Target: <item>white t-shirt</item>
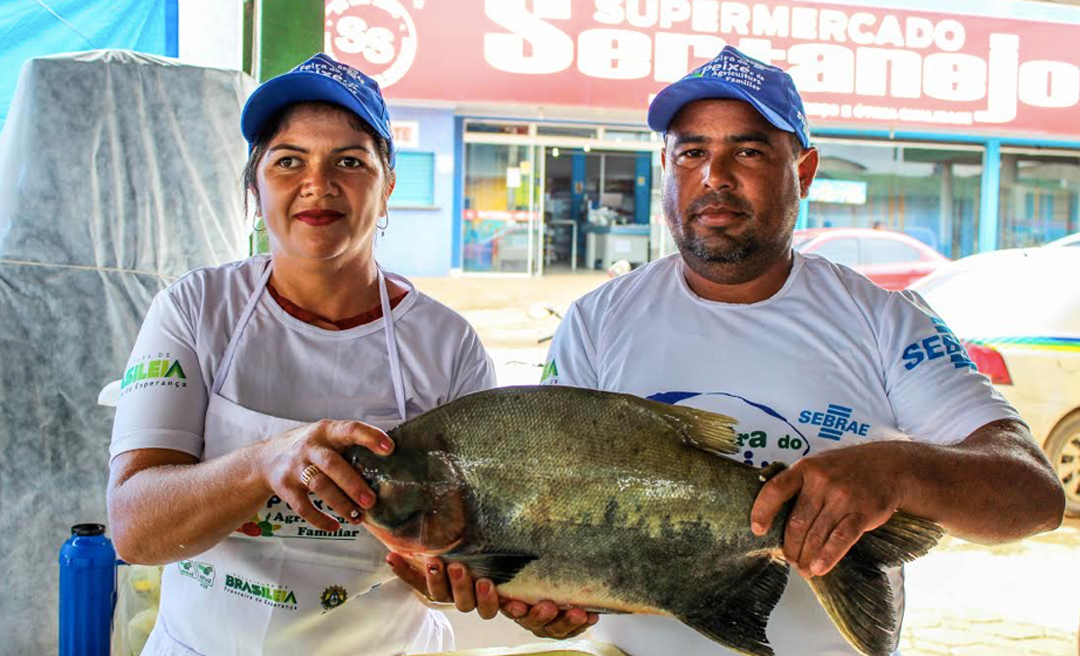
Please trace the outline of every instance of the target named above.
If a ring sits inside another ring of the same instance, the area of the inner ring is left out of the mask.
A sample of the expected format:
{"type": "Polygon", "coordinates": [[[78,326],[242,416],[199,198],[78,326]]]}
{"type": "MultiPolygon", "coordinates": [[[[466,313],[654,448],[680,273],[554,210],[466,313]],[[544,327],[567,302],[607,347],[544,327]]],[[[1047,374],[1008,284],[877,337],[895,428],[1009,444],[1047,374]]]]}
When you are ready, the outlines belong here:
{"type": "MultiPolygon", "coordinates": [[[[735,457],[758,467],[777,460],[789,464],[806,455],[874,440],[905,439],[943,445],[956,444],[988,422],[1019,416],[983,375],[976,372],[960,342],[916,293],[884,291],[856,272],[818,257],[795,254],[791,273],[781,290],[765,301],[751,304],[728,304],[701,299],[686,284],[683,259],[675,254],[611,281],[572,304],[554,338],[543,382],[621,392],[722,413],[737,418],[741,452],[735,457]]],[[[837,631],[805,581],[794,571],[766,629],[777,656],[857,655],[837,631]]],[[[592,635],[638,656],[713,656],[734,654],[669,616],[618,615],[602,617],[592,635]]],[[[899,611],[904,603],[900,571],[892,573],[899,611]]]]}
{"type": "MultiPolygon", "coordinates": [[[[134,449],[167,448],[202,457],[204,419],[212,381],[242,312],[266,266],[268,256],[259,256],[238,262],[192,271],[158,294],[151,305],[125,371],[113,429],[111,456],[134,449]]],[[[256,412],[301,421],[332,419],[392,420],[398,417],[383,321],[375,321],[348,330],[330,331],[311,325],[289,315],[264,291],[240,341],[233,362],[220,393],[226,399],[256,412]]],[[[496,386],[494,367],[474,330],[461,316],[413,288],[393,310],[394,325],[404,381],[407,417],[412,417],[465,394],[496,386]]]]}

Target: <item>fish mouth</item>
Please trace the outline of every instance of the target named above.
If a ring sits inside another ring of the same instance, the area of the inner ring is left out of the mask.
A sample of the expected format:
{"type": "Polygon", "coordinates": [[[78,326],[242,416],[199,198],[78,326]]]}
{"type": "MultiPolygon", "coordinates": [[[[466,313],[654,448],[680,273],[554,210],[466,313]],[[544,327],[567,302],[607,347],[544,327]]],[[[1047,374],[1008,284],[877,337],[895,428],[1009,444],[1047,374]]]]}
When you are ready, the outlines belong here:
{"type": "Polygon", "coordinates": [[[380,505],[391,505],[395,503],[395,491],[392,484],[383,483],[376,507],[364,514],[364,526],[381,542],[395,552],[405,554],[439,555],[450,551],[463,542],[468,528],[468,515],[465,495],[459,487],[455,486],[447,490],[431,493],[426,508],[409,513],[388,523],[379,511],[380,505]]]}
{"type": "Polygon", "coordinates": [[[362,447],[350,446],[342,455],[365,480],[377,497],[376,505],[364,514],[364,523],[377,539],[398,553],[442,553],[461,542],[469,526],[469,496],[461,473],[447,455],[440,450],[424,452],[401,446],[392,455],[385,458],[373,454],[362,447]]]}
{"type": "Polygon", "coordinates": [[[370,520],[370,516],[366,514],[362,525],[380,542],[393,552],[401,555],[419,569],[423,568],[422,560],[433,556],[439,556],[451,552],[464,542],[464,532],[456,539],[446,544],[439,546],[424,544],[423,540],[405,539],[386,528],[370,520]]]}

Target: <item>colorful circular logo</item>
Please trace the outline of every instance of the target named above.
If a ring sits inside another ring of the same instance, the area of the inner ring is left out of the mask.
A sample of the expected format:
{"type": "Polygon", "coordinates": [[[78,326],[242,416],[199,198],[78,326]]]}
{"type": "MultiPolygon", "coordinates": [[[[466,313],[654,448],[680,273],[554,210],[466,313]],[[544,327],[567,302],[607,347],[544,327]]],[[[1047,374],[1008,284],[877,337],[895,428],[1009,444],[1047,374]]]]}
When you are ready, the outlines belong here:
{"type": "Polygon", "coordinates": [[[649,395],[649,399],[676,405],[684,405],[729,416],[738,420],[736,430],[739,452],[731,457],[752,466],[764,467],[774,462],[781,462],[789,465],[810,453],[813,446],[803,433],[780,413],[764,404],[727,392],[704,392],[672,391],[649,395]]]}
{"type": "MultiPolygon", "coordinates": [[[[397,0],[333,0],[327,4],[325,27],[325,51],[337,60],[351,64],[376,80],[382,88],[391,86],[406,74],[414,62],[418,50],[415,24],[405,7],[397,0]]],[[[422,3],[413,0],[415,6],[422,7],[422,3]]]]}
{"type": "Polygon", "coordinates": [[[322,592],[320,596],[320,602],[324,611],[330,611],[340,606],[346,602],[348,597],[347,591],[344,587],[336,585],[331,585],[322,592]]]}

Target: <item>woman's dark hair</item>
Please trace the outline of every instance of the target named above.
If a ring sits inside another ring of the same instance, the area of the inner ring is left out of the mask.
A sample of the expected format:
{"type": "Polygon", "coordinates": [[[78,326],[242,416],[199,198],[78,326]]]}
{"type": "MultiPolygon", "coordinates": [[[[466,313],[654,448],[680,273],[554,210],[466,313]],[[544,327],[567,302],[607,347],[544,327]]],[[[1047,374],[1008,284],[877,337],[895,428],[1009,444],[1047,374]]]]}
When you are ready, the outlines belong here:
{"type": "Polygon", "coordinates": [[[256,170],[271,141],[292,113],[300,106],[310,106],[337,109],[347,113],[350,126],[357,130],[362,131],[372,136],[385,175],[387,188],[394,179],[394,172],[390,164],[390,148],[387,140],[378,134],[373,127],[350,110],[335,103],[323,101],[310,101],[287,106],[266,120],[260,127],[255,140],[251,146],[248,159],[242,173],[242,182],[244,193],[244,216],[248,215],[248,198],[247,193],[250,189],[258,202],[258,195],[256,183],[256,170]]]}

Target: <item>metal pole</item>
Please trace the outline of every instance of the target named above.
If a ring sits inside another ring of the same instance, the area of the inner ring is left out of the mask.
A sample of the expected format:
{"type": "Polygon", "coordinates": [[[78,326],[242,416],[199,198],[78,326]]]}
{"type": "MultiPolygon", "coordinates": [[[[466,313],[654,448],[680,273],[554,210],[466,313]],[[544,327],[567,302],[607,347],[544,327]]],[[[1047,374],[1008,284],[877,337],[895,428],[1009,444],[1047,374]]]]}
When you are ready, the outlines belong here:
{"type": "Polygon", "coordinates": [[[602,153],[600,155],[600,168],[598,188],[598,206],[603,206],[603,195],[605,188],[606,166],[606,155],[602,153]]]}
{"type": "MultiPolygon", "coordinates": [[[[940,173],[941,177],[939,219],[937,228],[939,249],[943,254],[947,227],[955,221],[958,226],[961,218],[956,216],[953,210],[954,200],[954,174],[953,165],[951,161],[942,162],[940,173]]],[[[958,257],[958,242],[949,251],[954,259],[958,257]]],[[[957,231],[950,231],[953,235],[957,231]]]]}
{"type": "Polygon", "coordinates": [[[985,252],[995,250],[998,244],[998,219],[1000,184],[1000,139],[987,139],[983,165],[981,191],[981,197],[978,230],[978,245],[977,252],[985,252]]]}
{"type": "Polygon", "coordinates": [[[571,225],[572,233],[571,260],[571,267],[572,273],[576,273],[577,259],[578,225],[576,222],[572,222],[572,227],[571,225]]]}
{"type": "MultiPolygon", "coordinates": [[[[527,231],[527,275],[534,275],[533,265],[534,261],[534,245],[533,241],[535,226],[534,228],[535,188],[534,160],[535,146],[528,146],[528,153],[529,170],[528,177],[528,208],[527,231]]],[[[520,161],[518,165],[520,171],[520,161]]]]}
{"type": "Polygon", "coordinates": [[[546,147],[542,146],[538,146],[540,152],[538,177],[540,187],[538,196],[539,214],[538,245],[538,275],[542,276],[544,272],[544,267],[546,259],[546,242],[545,238],[546,228],[545,217],[546,205],[545,201],[546,191],[546,147]]]}

